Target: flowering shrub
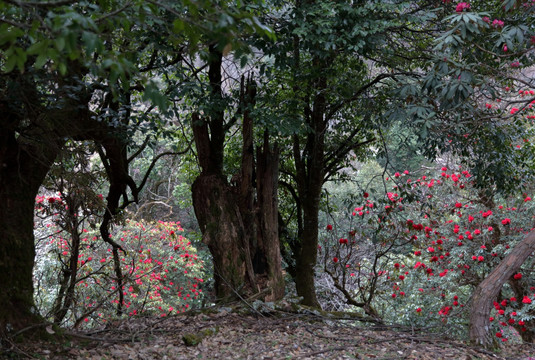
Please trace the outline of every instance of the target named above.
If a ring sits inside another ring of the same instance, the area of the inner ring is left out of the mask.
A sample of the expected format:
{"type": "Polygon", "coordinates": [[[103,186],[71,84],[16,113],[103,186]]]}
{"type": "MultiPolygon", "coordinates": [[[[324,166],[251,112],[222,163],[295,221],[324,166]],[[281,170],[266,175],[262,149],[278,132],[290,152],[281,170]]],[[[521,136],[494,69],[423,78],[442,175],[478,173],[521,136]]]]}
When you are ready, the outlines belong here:
{"type": "Polygon", "coordinates": [[[84,228],[70,232],[61,229],[54,221],[58,219],[51,207],[64,207],[60,196],[37,198],[37,215],[50,214],[42,217],[48,221],[38,223],[35,232],[38,239],[36,264],[34,272],[37,304],[41,313],[53,319],[60,293],[64,290],[58,276],[72,260],[75,253],[76,275],[74,294],[75,299],[64,320],[66,324],[78,326],[86,323],[92,325],[107,321],[116,315],[119,291],[123,294],[123,306],[126,315],[133,316],[146,313],[162,316],[182,312],[200,303],[203,295],[201,287],[203,283],[203,261],[198,258],[196,250],[189,241],[180,234],[182,230],[178,222],[157,222],[153,223],[125,221],[124,225],[115,227],[112,235],[125,251],[120,253],[120,262],[124,278],[122,288],[117,288],[117,280],[113,275],[114,262],[110,246],[101,240],[96,231],[84,228]],[[73,249],[73,238],[79,236],[79,249],[73,249]]]}
{"type": "MultiPolygon", "coordinates": [[[[360,202],[348,218],[327,225],[324,231],[325,238],[320,250],[324,271],[330,276],[339,296],[344,298],[347,303],[362,308],[369,316],[378,316],[388,321],[420,326],[443,325],[458,326],[459,332],[466,331],[467,309],[472,291],[527,233],[532,230],[534,205],[528,193],[520,197],[499,198],[474,187],[471,174],[461,169],[454,171],[445,167],[432,176],[424,176],[413,180],[409,175],[396,173],[393,178],[386,181],[392,185],[386,196],[373,199],[365,193],[360,202]]],[[[504,342],[514,328],[521,333],[528,333],[534,317],[535,288],[528,286],[533,280],[529,273],[533,260],[529,260],[518,273],[511,277],[495,303],[495,311],[491,314],[493,326],[504,342]]]]}

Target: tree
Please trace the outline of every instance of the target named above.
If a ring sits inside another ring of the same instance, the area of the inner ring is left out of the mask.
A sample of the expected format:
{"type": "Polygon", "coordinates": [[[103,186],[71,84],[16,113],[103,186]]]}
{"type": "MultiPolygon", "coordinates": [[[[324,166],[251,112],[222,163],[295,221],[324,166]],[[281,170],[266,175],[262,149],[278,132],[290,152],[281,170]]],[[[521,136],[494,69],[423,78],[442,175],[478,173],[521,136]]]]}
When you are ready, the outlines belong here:
{"type": "Polygon", "coordinates": [[[213,258],[216,296],[220,299],[239,296],[249,293],[255,294],[261,290],[267,292],[265,298],[269,300],[281,299],[284,291],[277,224],[277,201],[278,151],[276,145],[270,145],[268,130],[264,130],[264,142],[257,148],[255,160],[253,131],[254,119],[252,113],[255,103],[256,85],[251,77],[246,81],[242,75],[239,97],[238,113],[229,119],[225,114],[226,110],[222,83],[227,80],[222,76],[223,56],[222,50],[210,45],[208,62],[209,98],[212,105],[206,115],[201,117],[197,112],[192,115],[192,126],[201,172],[192,185],[193,205],[203,236],[203,240],[208,246],[213,258]],[[227,133],[232,129],[240,115],[242,119],[242,141],[241,162],[233,184],[229,184],[223,168],[225,140],[227,133]]]}
{"type": "MultiPolygon", "coordinates": [[[[114,1],[94,4],[62,2],[15,2],[1,1],[0,6],[2,17],[0,45],[2,54],[0,84],[1,92],[0,145],[0,199],[5,205],[0,208],[0,231],[3,235],[0,244],[0,280],[4,288],[0,296],[0,331],[2,335],[34,322],[32,269],[34,261],[33,211],[36,195],[48,171],[68,140],[95,142],[104,165],[109,183],[109,191],[106,197],[106,209],[100,229],[102,240],[110,244],[113,250],[115,273],[119,287],[123,276],[120,265],[119,252],[124,250],[110,235],[110,227],[117,213],[136,200],[144,182],[137,185],[127,171],[133,154],[128,151],[134,126],[137,130],[157,125],[152,116],[158,106],[156,117],[166,111],[167,101],[153,78],[154,71],[179,62],[186,51],[196,52],[200,32],[209,31],[217,43],[227,43],[232,34],[234,18],[248,18],[242,12],[213,6],[210,1],[190,3],[136,1],[132,2],[114,1]]],[[[250,19],[251,27],[262,28],[261,24],[250,19]]],[[[116,311],[121,314],[123,302],[121,298],[116,311]]]]}
{"type": "MultiPolygon", "coordinates": [[[[535,8],[534,4],[508,0],[497,3],[484,1],[457,4],[454,14],[444,19],[450,23],[437,40],[435,65],[423,81],[422,92],[417,94],[423,108],[425,103],[432,104],[428,111],[433,111],[435,116],[426,127],[431,132],[423,134],[422,139],[430,153],[441,151],[450,151],[461,156],[472,169],[478,183],[484,192],[491,193],[495,188],[504,193],[513,192],[520,186],[524,186],[533,176],[532,156],[529,147],[522,147],[520,143],[529,142],[531,128],[524,117],[518,116],[519,112],[529,109],[535,99],[530,91],[534,80],[530,67],[534,64],[533,50],[535,43],[533,25],[535,8]],[[448,141],[435,137],[438,132],[447,134],[448,141]]],[[[490,346],[492,342],[488,333],[489,302],[494,300],[486,296],[495,296],[508,279],[492,272],[488,280],[481,283],[471,306],[476,309],[471,320],[471,340],[479,345],[490,346]]],[[[525,259],[521,250],[512,250],[514,254],[497,267],[495,271],[515,272],[525,259]]],[[[531,249],[532,236],[528,236],[517,245],[519,249],[531,249]]]]}
{"type": "MultiPolygon", "coordinates": [[[[302,296],[304,305],[318,306],[314,284],[314,270],[317,260],[318,238],[318,216],[323,185],[328,179],[335,178],[348,162],[350,154],[360,155],[374,143],[387,123],[386,119],[401,121],[408,118],[405,114],[395,111],[397,104],[396,90],[419,77],[418,67],[425,68],[431,59],[421,55],[431,42],[432,36],[431,28],[434,16],[426,2],[411,4],[402,1],[353,3],[318,1],[296,1],[283,15],[273,20],[279,28],[279,41],[272,47],[267,47],[266,53],[274,57],[281,70],[275,73],[272,92],[280,96],[271,102],[284,118],[281,122],[290,123],[291,142],[285,150],[293,160],[286,163],[282,171],[287,177],[282,183],[292,196],[297,208],[295,213],[297,226],[296,240],[290,242],[296,268],[291,270],[295,280],[298,295],[302,296]]],[[[404,101],[409,97],[406,93],[399,96],[404,101]]]]}

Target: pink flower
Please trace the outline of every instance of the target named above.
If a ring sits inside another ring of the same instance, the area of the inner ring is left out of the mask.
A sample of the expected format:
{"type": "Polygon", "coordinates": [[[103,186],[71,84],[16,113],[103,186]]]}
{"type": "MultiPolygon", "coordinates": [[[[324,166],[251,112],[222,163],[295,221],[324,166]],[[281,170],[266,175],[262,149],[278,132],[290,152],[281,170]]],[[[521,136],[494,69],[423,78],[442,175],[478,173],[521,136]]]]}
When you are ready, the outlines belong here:
{"type": "Polygon", "coordinates": [[[503,47],[503,51],[506,52],[508,51],[508,49],[507,45],[504,45],[503,47]]]}
{"type": "Polygon", "coordinates": [[[464,11],[470,9],[470,4],[466,2],[462,2],[458,4],[457,4],[456,8],[456,12],[458,12],[459,13],[464,11]]]}
{"type": "Polygon", "coordinates": [[[524,202],[526,202],[531,201],[531,197],[527,196],[524,200],[524,202]]]}
{"type": "Polygon", "coordinates": [[[490,18],[486,16],[482,18],[483,21],[487,23],[490,23],[490,18]]]}
{"type": "MultiPolygon", "coordinates": [[[[492,22],[492,26],[496,28],[503,28],[504,26],[504,22],[500,20],[496,19],[492,22]]],[[[483,21],[485,21],[484,18],[483,21]]]]}

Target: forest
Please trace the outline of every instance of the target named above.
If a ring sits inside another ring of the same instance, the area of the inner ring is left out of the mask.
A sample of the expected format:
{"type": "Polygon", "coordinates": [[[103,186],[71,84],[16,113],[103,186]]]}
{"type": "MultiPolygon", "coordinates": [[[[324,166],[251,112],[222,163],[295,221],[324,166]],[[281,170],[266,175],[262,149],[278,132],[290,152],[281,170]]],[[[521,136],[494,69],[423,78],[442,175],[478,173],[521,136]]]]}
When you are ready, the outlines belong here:
{"type": "Polygon", "coordinates": [[[34,333],[89,332],[133,319],[166,318],[239,303],[254,313],[289,306],[294,313],[343,314],[362,326],[399,326],[431,333],[447,333],[449,338],[493,352],[508,344],[532,344],[535,338],[535,145],[535,0],[413,0],[370,1],[326,0],[94,0],[0,0],[0,301],[0,355],[13,355],[17,340],[34,333]]]}

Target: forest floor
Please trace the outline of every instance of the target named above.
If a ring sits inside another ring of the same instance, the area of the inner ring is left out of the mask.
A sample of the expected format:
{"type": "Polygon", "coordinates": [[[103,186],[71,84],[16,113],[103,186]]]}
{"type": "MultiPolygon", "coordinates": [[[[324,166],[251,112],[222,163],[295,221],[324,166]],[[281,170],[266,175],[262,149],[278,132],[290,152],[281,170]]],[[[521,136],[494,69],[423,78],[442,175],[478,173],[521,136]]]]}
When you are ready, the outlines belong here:
{"type": "MultiPolygon", "coordinates": [[[[219,308],[210,312],[198,312],[158,318],[140,318],[118,321],[106,328],[89,332],[68,332],[54,341],[29,341],[9,344],[9,348],[0,349],[0,357],[26,359],[140,359],[316,359],[411,359],[426,360],[449,359],[471,360],[482,359],[535,360],[535,345],[507,343],[494,352],[469,346],[459,341],[447,340],[442,336],[423,331],[414,331],[404,328],[382,327],[364,324],[359,322],[310,313],[292,313],[279,311],[239,313],[227,308],[219,308]],[[185,338],[191,343],[187,346],[185,338]]],[[[54,331],[48,326],[49,332],[54,331]]]]}

